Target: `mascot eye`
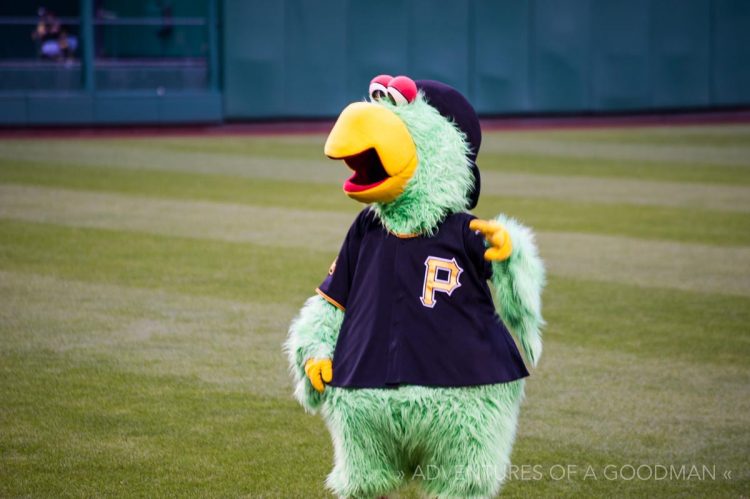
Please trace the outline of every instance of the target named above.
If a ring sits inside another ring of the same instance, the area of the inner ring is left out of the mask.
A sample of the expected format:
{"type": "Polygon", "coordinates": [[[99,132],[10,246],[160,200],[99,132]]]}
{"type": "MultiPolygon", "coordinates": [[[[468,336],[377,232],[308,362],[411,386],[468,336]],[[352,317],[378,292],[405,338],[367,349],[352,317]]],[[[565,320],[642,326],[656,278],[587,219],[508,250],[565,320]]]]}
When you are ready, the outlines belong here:
{"type": "Polygon", "coordinates": [[[372,79],[369,86],[369,94],[370,98],[374,101],[381,100],[388,97],[388,86],[393,78],[391,75],[379,75],[372,79]]]}
{"type": "Polygon", "coordinates": [[[410,103],[414,101],[417,95],[418,91],[416,84],[411,78],[404,76],[397,76],[390,81],[388,85],[388,94],[395,103],[399,105],[410,103]]]}

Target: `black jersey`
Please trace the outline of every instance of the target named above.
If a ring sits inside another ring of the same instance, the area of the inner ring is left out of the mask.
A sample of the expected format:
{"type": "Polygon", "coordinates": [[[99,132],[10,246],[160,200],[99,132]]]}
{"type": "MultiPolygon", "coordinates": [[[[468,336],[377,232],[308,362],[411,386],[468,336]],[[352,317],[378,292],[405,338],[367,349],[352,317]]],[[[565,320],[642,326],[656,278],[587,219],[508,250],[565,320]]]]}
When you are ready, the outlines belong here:
{"type": "Polygon", "coordinates": [[[484,237],[469,229],[469,223],[474,217],[466,212],[450,215],[439,226],[433,236],[401,236],[387,232],[372,210],[366,209],[360,213],[350,229],[328,276],[317,290],[328,301],[346,312],[334,353],[332,386],[368,388],[402,385],[463,386],[508,382],[529,375],[509,332],[496,313],[487,281],[491,274],[491,266],[483,257],[485,246],[484,237]]]}

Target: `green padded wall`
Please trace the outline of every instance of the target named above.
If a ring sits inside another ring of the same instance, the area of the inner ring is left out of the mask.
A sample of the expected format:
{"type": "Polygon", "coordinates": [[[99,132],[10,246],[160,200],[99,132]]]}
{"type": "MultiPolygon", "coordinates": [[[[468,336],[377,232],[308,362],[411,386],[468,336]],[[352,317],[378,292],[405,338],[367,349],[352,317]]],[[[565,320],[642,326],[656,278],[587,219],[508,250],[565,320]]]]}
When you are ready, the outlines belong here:
{"type": "Polygon", "coordinates": [[[370,77],[383,72],[444,80],[465,92],[482,114],[515,113],[594,112],[750,105],[750,0],[385,0],[377,2],[358,0],[223,0],[223,69],[225,117],[232,119],[333,116],[347,103],[365,96],[370,77]]]}
{"type": "Polygon", "coordinates": [[[709,0],[653,0],[652,5],[652,36],[650,69],[652,76],[652,104],[657,107],[685,107],[704,106],[710,104],[710,18],[711,9],[709,0]]]}
{"type": "Polygon", "coordinates": [[[608,2],[593,2],[592,7],[592,17],[595,21],[591,28],[591,62],[592,66],[590,75],[591,95],[590,106],[596,110],[628,110],[649,108],[651,104],[651,81],[649,69],[650,15],[650,0],[613,0],[608,2]]]}
{"type": "Polygon", "coordinates": [[[511,0],[482,0],[473,5],[471,39],[473,56],[472,75],[469,79],[470,85],[469,90],[473,104],[479,109],[493,109],[516,113],[532,110],[530,63],[531,47],[529,25],[531,2],[511,0]],[[495,29],[481,28],[491,24],[495,29]]]}
{"type": "Polygon", "coordinates": [[[567,111],[587,108],[590,101],[590,33],[592,25],[588,0],[536,0],[532,11],[531,66],[532,105],[534,109],[549,111],[567,111]]]}
{"type": "Polygon", "coordinates": [[[747,105],[750,101],[750,2],[746,0],[713,0],[711,34],[712,32],[712,70],[711,75],[712,103],[719,105],[747,105]]]}

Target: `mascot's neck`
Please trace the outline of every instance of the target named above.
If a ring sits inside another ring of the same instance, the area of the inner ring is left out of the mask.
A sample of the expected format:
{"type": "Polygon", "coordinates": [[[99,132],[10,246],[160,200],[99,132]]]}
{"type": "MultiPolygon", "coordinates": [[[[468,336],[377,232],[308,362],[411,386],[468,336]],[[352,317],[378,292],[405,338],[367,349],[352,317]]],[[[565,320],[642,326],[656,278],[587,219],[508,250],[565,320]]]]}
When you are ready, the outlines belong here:
{"type": "Polygon", "coordinates": [[[375,203],[372,207],[386,229],[397,234],[411,234],[430,235],[434,234],[439,224],[450,214],[455,211],[425,199],[409,196],[403,196],[389,203],[375,203]]]}

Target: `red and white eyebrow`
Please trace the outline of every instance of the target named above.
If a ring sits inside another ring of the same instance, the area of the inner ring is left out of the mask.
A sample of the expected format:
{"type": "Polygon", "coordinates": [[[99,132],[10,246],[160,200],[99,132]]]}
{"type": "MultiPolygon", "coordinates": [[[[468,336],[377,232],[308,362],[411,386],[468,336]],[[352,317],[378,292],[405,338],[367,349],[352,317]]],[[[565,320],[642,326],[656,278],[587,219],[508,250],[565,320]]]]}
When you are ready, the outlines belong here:
{"type": "Polygon", "coordinates": [[[398,76],[392,79],[391,79],[388,85],[388,93],[397,105],[406,104],[413,102],[417,96],[418,90],[414,81],[410,78],[406,76],[398,76]]]}
{"type": "Polygon", "coordinates": [[[384,75],[379,75],[372,79],[369,86],[369,95],[372,100],[378,100],[383,98],[388,95],[388,86],[392,79],[394,78],[390,75],[382,74],[384,75]]]}
{"type": "Polygon", "coordinates": [[[372,100],[380,100],[388,96],[394,104],[400,105],[410,103],[414,101],[417,95],[418,91],[416,84],[412,79],[406,76],[401,76],[393,77],[389,75],[379,75],[371,80],[369,88],[369,95],[372,100]]]}

